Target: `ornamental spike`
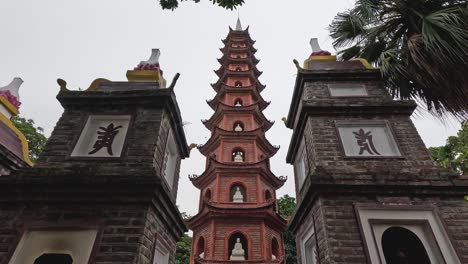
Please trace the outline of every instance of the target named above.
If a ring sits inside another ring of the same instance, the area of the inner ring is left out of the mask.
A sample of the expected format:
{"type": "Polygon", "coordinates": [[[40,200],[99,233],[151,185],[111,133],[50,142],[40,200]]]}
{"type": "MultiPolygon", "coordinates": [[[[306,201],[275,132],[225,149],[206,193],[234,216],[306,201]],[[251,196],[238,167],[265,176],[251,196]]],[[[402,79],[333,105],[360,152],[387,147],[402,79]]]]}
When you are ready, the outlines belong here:
{"type": "Polygon", "coordinates": [[[17,77],[15,77],[7,86],[1,87],[0,86],[0,91],[8,91],[19,100],[19,89],[23,82],[24,82],[21,78],[17,77]]]}
{"type": "Polygon", "coordinates": [[[0,87],[0,96],[1,96],[5,98],[17,109],[19,108],[20,104],[19,89],[23,82],[22,78],[16,77],[9,84],[3,87],[0,87]]]}
{"type": "Polygon", "coordinates": [[[312,52],[318,52],[322,51],[318,42],[318,38],[312,38],[310,39],[310,43],[312,50],[312,52]]]}
{"type": "Polygon", "coordinates": [[[242,31],[242,27],[241,22],[239,17],[237,20],[236,27],[236,29],[234,30],[238,31],[242,31]]]}
{"type": "Polygon", "coordinates": [[[154,49],[152,49],[152,53],[150,57],[147,61],[141,61],[140,64],[142,65],[155,64],[159,64],[160,50],[156,48],[154,49]]]}

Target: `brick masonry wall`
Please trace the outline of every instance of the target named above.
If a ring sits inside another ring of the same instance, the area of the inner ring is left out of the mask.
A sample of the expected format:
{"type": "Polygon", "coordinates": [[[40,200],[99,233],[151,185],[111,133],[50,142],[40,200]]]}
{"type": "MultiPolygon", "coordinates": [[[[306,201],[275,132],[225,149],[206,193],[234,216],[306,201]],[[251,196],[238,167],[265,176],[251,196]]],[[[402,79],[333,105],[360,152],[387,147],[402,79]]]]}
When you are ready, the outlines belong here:
{"type": "Polygon", "coordinates": [[[253,118],[250,114],[232,114],[226,113],[228,114],[224,114],[222,121],[218,124],[219,127],[224,129],[225,130],[233,130],[234,126],[234,123],[239,121],[243,123],[244,125],[244,130],[248,131],[249,130],[253,130],[259,127],[259,125],[253,118]]]}
{"type": "MultiPolygon", "coordinates": [[[[409,117],[398,115],[373,115],[351,116],[337,115],[335,116],[309,116],[304,131],[305,144],[308,158],[307,167],[313,179],[320,178],[325,181],[344,182],[355,184],[377,183],[382,184],[390,183],[405,184],[432,185],[443,184],[452,174],[448,171],[435,166],[423,142],[409,117]],[[393,133],[402,155],[402,158],[380,158],[376,159],[368,158],[349,158],[344,155],[335,124],[336,120],[357,121],[367,121],[383,120],[387,121],[393,133]]],[[[304,194],[310,179],[306,179],[304,186],[296,186],[301,198],[304,194]]]]}
{"type": "Polygon", "coordinates": [[[237,99],[241,99],[242,101],[243,106],[247,106],[253,103],[253,101],[252,97],[250,93],[246,93],[240,94],[235,93],[233,94],[225,94],[223,103],[227,104],[228,105],[235,105],[237,99]]]}
{"type": "Polygon", "coordinates": [[[212,237],[211,226],[212,220],[211,220],[199,228],[197,233],[193,235],[192,246],[192,259],[196,256],[193,254],[198,254],[197,249],[200,238],[203,238],[205,244],[204,248],[205,258],[211,258],[212,254],[211,249],[213,248],[212,243],[212,237]]]}
{"type": "MultiPolygon", "coordinates": [[[[300,236],[309,230],[312,219],[314,216],[318,243],[318,247],[320,258],[320,264],[344,263],[349,264],[356,263],[367,263],[363,241],[354,207],[354,203],[382,203],[384,196],[368,196],[355,195],[351,196],[341,195],[324,195],[316,200],[309,212],[297,230],[296,240],[298,253],[298,264],[305,263],[301,258],[300,236]]],[[[437,208],[438,216],[447,228],[446,230],[452,240],[453,246],[459,253],[461,263],[468,263],[468,204],[463,201],[463,197],[424,197],[408,196],[406,199],[413,205],[430,205],[437,208]]]]}
{"type": "Polygon", "coordinates": [[[226,247],[229,234],[239,231],[243,233],[247,238],[249,242],[249,260],[262,259],[262,243],[263,241],[262,236],[261,227],[263,223],[258,221],[252,220],[247,220],[240,226],[238,221],[232,221],[228,219],[222,219],[218,220],[214,220],[216,228],[215,233],[216,234],[215,239],[214,260],[227,260],[227,256],[228,250],[226,247]]]}
{"type": "MultiPolygon", "coordinates": [[[[303,100],[314,100],[330,98],[337,98],[336,100],[344,101],[350,98],[331,97],[328,87],[329,84],[341,84],[345,83],[354,84],[364,85],[368,93],[368,99],[375,99],[380,100],[391,101],[391,98],[383,87],[381,82],[373,81],[345,81],[347,82],[339,81],[318,81],[314,82],[305,82],[304,89],[302,97],[303,100]]],[[[360,102],[367,97],[359,97],[360,102]]]]}
{"type": "Polygon", "coordinates": [[[235,86],[235,84],[237,81],[241,81],[243,87],[252,85],[252,83],[249,77],[227,77],[225,81],[225,83],[229,86],[235,86]]]}
{"type": "Polygon", "coordinates": [[[44,152],[35,165],[35,169],[48,169],[47,174],[52,174],[61,175],[80,172],[85,172],[96,176],[105,175],[118,175],[124,172],[138,175],[153,173],[153,157],[162,116],[161,110],[141,107],[130,107],[125,111],[114,109],[104,109],[100,108],[86,107],[78,109],[67,109],[62,115],[45,147],[44,152]],[[133,115],[133,124],[129,128],[126,139],[127,141],[126,148],[123,149],[122,157],[126,158],[124,163],[119,159],[106,159],[106,162],[78,159],[72,159],[70,155],[74,147],[89,116],[95,114],[103,115],[122,114],[128,114],[133,115]]]}
{"type": "MultiPolygon", "coordinates": [[[[164,110],[140,106],[129,106],[125,113],[121,110],[101,108],[97,109],[91,106],[78,109],[68,109],[63,113],[46,145],[43,153],[35,165],[33,172],[35,176],[51,176],[64,177],[69,176],[76,177],[76,175],[98,177],[116,176],[137,177],[161,177],[163,158],[170,126],[170,113],[164,110]],[[132,120],[126,138],[126,145],[123,150],[121,158],[100,160],[70,158],[70,155],[80,135],[89,115],[111,115],[114,114],[132,114],[132,120]]],[[[172,191],[167,185],[163,177],[162,183],[171,194],[174,202],[176,199],[181,159],[179,158],[176,164],[175,176],[172,191]]]]}
{"type": "Polygon", "coordinates": [[[12,206],[3,205],[0,209],[0,263],[4,264],[8,263],[8,256],[14,251],[17,242],[21,236],[20,228],[23,224],[27,226],[42,225],[53,227],[83,227],[98,223],[102,224],[102,236],[100,240],[97,253],[92,263],[101,264],[150,264],[153,253],[155,238],[161,239],[171,252],[171,257],[174,256],[176,241],[168,233],[165,226],[152,208],[147,206],[139,205],[85,204],[78,205],[70,204],[57,205],[45,204],[36,204],[32,205],[29,203],[12,206]]]}
{"type": "Polygon", "coordinates": [[[232,152],[235,148],[239,148],[243,150],[245,155],[245,162],[258,162],[261,155],[265,156],[266,155],[257,145],[255,140],[228,139],[222,139],[222,145],[218,147],[215,151],[215,153],[220,153],[218,160],[224,162],[232,162],[232,152]]]}

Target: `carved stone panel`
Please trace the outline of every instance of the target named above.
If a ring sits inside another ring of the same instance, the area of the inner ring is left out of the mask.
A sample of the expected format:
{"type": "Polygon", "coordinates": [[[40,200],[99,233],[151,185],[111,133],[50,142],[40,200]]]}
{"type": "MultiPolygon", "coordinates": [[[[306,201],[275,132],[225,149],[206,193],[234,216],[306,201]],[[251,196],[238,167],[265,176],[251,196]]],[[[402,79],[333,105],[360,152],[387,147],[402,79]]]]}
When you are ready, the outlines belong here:
{"type": "Polygon", "coordinates": [[[337,121],[336,124],[339,137],[345,156],[350,157],[397,157],[402,156],[390,128],[386,122],[355,122],[337,121]]]}
{"type": "Polygon", "coordinates": [[[120,157],[123,149],[131,117],[130,115],[91,115],[88,119],[71,155],[73,157],[96,157],[105,158],[120,157]]]}
{"type": "Polygon", "coordinates": [[[336,83],[332,84],[329,84],[328,87],[330,94],[331,97],[351,97],[368,96],[368,92],[364,84],[354,83],[336,83]]]}

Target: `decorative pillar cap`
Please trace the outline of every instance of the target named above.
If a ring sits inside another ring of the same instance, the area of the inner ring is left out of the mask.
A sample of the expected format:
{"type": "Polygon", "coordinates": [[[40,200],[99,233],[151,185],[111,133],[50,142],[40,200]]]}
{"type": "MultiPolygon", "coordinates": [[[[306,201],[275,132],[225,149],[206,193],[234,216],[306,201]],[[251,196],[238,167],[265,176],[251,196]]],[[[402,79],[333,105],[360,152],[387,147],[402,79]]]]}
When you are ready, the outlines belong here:
{"type": "Polygon", "coordinates": [[[163,76],[163,72],[161,68],[159,63],[160,51],[159,49],[153,49],[149,59],[145,61],[142,61],[132,70],[127,71],[127,79],[130,81],[153,81],[158,82],[161,88],[166,88],[166,82],[163,76]]]}
{"type": "Polygon", "coordinates": [[[16,77],[9,84],[3,87],[0,87],[0,109],[0,113],[8,114],[9,118],[12,115],[17,115],[19,107],[21,104],[19,96],[19,89],[23,82],[22,78],[16,77]]]}

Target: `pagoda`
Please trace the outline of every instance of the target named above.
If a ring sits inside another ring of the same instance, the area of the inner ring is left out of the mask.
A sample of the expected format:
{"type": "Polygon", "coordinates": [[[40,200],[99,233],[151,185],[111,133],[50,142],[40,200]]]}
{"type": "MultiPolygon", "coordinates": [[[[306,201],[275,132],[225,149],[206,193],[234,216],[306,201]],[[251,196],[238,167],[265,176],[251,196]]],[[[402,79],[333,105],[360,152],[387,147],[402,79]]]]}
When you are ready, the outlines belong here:
{"type": "Polygon", "coordinates": [[[209,120],[203,120],[204,125],[211,131],[211,138],[203,145],[198,146],[199,151],[207,158],[205,171],[199,176],[191,176],[190,180],[200,191],[199,213],[188,220],[187,224],[193,232],[192,254],[190,263],[285,263],[282,232],[287,228],[287,222],[277,213],[276,196],[275,191],[285,183],[287,177],[277,177],[271,172],[269,160],[280,148],[272,145],[265,137],[265,133],[274,124],[264,116],[263,111],[269,104],[259,95],[265,87],[257,80],[261,73],[256,67],[258,61],[254,55],[256,50],[252,45],[256,42],[250,38],[248,28],[243,31],[239,19],[234,31],[230,27],[228,37],[222,42],[226,45],[221,49],[223,56],[219,60],[221,68],[214,72],[219,76],[219,81],[211,85],[217,93],[215,97],[207,103],[215,112],[209,120]]]}

